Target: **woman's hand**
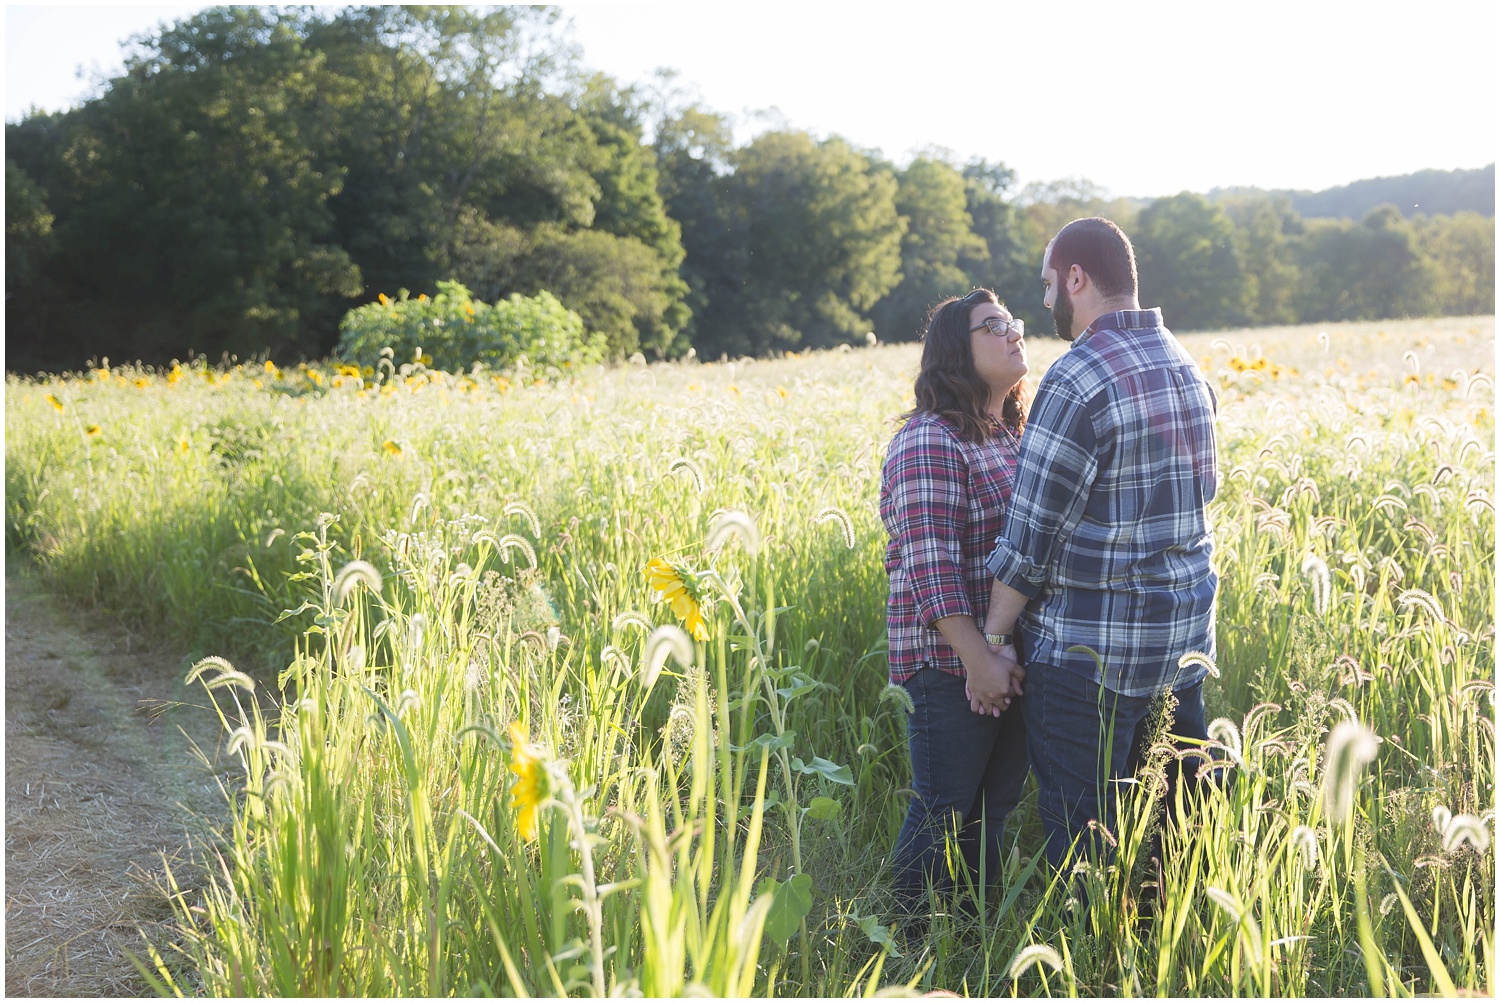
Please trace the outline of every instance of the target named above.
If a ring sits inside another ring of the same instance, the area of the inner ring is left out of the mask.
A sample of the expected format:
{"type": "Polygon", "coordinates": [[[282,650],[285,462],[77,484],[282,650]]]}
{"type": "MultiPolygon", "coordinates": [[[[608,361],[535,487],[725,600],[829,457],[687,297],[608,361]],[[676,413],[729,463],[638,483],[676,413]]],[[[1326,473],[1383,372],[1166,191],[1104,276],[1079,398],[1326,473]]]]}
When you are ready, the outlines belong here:
{"type": "Polygon", "coordinates": [[[991,647],[986,642],[976,623],[966,616],[951,616],[936,620],[934,625],[958,654],[965,667],[967,678],[966,689],[972,710],[976,713],[998,716],[1010,707],[1013,699],[1021,696],[1025,673],[1019,664],[1014,646],[991,647]]]}
{"type": "Polygon", "coordinates": [[[986,656],[975,664],[966,664],[968,671],[966,694],[969,698],[972,711],[997,717],[1010,708],[1013,698],[1021,696],[1025,673],[1016,659],[1016,653],[1013,645],[997,648],[986,647],[986,656]]]}

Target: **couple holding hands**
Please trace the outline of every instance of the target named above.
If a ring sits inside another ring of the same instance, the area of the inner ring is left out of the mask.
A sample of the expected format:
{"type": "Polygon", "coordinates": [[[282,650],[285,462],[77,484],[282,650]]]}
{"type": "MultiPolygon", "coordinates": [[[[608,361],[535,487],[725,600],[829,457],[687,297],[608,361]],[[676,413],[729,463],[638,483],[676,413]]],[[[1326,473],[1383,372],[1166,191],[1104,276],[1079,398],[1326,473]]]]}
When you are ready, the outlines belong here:
{"type": "MultiPolygon", "coordinates": [[[[1024,328],[989,289],[941,302],[929,314],[912,410],[890,445],[881,476],[880,512],[890,537],[887,553],[890,678],[911,696],[908,732],[914,791],[894,852],[895,890],[903,908],[917,912],[929,887],[952,887],[943,845],[953,830],[973,878],[998,876],[1004,822],[1019,800],[1028,772],[1035,773],[1046,856],[1054,867],[1104,850],[1091,819],[1112,830],[1115,781],[1133,776],[1164,712],[1172,741],[1187,745],[1206,740],[1202,658],[1179,663],[1189,652],[1213,657],[1216,574],[1211,565],[1212,537],[1204,509],[1216,491],[1215,394],[1194,361],[1164,325],[1160,310],[1140,308],[1135,257],[1129,239],[1112,221],[1092,217],[1067,224],[1048,245],[1042,267],[1044,301],[1069,349],[1050,367],[1029,401],[1024,328]]],[[[1178,781],[1176,760],[1169,762],[1168,785],[1178,781]]]]}

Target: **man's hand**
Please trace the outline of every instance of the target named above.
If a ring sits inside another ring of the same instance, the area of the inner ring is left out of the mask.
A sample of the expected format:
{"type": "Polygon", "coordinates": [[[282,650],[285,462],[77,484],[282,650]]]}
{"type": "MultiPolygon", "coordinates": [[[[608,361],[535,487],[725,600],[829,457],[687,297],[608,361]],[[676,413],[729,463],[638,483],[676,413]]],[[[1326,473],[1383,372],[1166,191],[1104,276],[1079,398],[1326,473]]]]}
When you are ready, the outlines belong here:
{"type": "Polygon", "coordinates": [[[997,717],[1010,707],[1013,698],[1021,696],[1025,673],[1016,659],[1016,651],[1012,645],[999,648],[986,648],[987,656],[980,664],[968,666],[966,689],[972,711],[997,717]]]}

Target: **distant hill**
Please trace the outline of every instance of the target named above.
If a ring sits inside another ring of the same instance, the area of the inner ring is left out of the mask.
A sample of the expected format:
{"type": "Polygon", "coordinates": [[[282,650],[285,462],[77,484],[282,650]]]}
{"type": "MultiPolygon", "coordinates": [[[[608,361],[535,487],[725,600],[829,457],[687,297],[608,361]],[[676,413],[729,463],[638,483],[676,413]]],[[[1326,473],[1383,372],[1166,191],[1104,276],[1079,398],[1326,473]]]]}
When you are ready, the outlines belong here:
{"type": "Polygon", "coordinates": [[[1495,163],[1483,168],[1446,171],[1426,170],[1407,175],[1359,180],[1350,184],[1321,191],[1269,190],[1242,187],[1213,189],[1207,196],[1214,201],[1235,196],[1254,195],[1287,196],[1297,214],[1305,218],[1360,218],[1377,205],[1388,203],[1395,205],[1408,217],[1420,215],[1449,215],[1466,210],[1491,217],[1495,216],[1495,163]]]}

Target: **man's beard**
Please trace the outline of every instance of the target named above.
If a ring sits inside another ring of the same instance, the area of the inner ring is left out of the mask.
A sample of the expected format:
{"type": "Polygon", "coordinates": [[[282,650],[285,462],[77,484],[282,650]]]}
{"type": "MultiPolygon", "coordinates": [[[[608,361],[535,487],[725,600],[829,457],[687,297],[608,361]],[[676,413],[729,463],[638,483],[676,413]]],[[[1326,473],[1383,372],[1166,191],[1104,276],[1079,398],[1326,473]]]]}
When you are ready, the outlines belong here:
{"type": "Polygon", "coordinates": [[[1073,304],[1065,287],[1059,286],[1051,311],[1057,336],[1062,339],[1070,342],[1075,339],[1077,333],[1072,330],[1074,318],[1073,304]]]}

